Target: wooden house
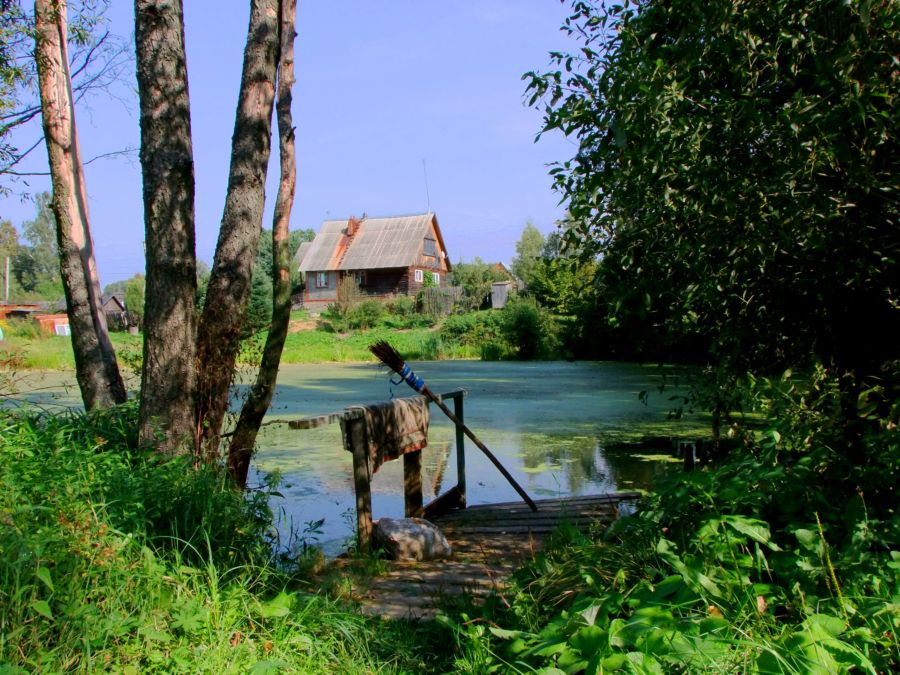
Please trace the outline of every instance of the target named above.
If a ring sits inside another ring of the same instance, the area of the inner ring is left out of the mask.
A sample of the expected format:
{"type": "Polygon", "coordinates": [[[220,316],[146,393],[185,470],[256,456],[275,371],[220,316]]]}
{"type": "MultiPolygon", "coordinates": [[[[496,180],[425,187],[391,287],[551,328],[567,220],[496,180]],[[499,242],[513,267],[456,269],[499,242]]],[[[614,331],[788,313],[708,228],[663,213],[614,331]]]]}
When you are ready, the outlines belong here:
{"type": "Polygon", "coordinates": [[[379,299],[387,299],[400,295],[414,296],[425,286],[427,274],[433,286],[446,287],[451,265],[435,213],[375,218],[366,217],[324,221],[314,241],[303,244],[297,254],[298,269],[305,275],[304,305],[311,308],[324,308],[337,299],[337,289],[341,279],[349,275],[355,276],[362,294],[379,299]]]}

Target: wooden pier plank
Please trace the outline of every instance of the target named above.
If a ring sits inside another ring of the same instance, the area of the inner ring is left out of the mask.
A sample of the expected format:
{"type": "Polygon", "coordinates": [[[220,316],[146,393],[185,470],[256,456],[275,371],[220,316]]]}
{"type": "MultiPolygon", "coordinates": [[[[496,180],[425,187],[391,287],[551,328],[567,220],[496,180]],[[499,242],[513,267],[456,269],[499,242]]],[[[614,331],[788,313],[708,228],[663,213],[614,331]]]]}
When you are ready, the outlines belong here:
{"type": "Polygon", "coordinates": [[[476,599],[494,592],[502,593],[508,583],[508,578],[517,565],[534,557],[550,534],[561,524],[567,523],[584,532],[616,519],[619,502],[639,498],[642,493],[622,492],[565,499],[537,500],[538,512],[533,512],[522,502],[472,506],[433,518],[452,546],[454,555],[452,560],[421,562],[391,562],[387,571],[374,579],[361,595],[361,609],[364,613],[389,619],[427,619],[436,616],[442,601],[465,593],[476,599]]]}

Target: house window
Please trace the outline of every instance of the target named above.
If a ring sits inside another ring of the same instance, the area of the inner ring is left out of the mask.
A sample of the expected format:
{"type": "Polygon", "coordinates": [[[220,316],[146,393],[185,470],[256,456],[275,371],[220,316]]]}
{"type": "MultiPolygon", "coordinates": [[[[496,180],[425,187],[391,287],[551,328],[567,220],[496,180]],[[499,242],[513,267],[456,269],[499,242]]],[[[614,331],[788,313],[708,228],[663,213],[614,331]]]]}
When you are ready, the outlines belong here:
{"type": "Polygon", "coordinates": [[[440,285],[440,274],[436,272],[432,272],[432,279],[436,287],[440,285]]]}
{"type": "Polygon", "coordinates": [[[367,275],[366,277],[366,271],[358,271],[354,273],[354,277],[359,287],[364,287],[366,284],[367,275]]]}
{"type": "Polygon", "coordinates": [[[436,240],[431,238],[425,238],[424,243],[424,255],[434,257],[436,256],[436,240]]]}
{"type": "Polygon", "coordinates": [[[416,269],[415,272],[414,277],[416,282],[421,283],[424,281],[424,277],[423,270],[419,269],[416,269]]]}
{"type": "Polygon", "coordinates": [[[328,288],[328,272],[316,272],[315,283],[316,288],[328,288]]]}

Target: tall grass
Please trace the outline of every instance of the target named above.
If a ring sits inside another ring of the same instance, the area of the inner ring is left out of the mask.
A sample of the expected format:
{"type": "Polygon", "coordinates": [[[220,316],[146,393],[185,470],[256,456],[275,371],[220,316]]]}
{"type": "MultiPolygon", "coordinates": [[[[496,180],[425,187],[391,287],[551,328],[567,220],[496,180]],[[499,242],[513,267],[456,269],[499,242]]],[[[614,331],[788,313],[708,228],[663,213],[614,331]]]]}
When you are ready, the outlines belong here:
{"type": "Polygon", "coordinates": [[[21,415],[0,411],[0,658],[0,672],[112,671],[117,672],[444,672],[450,658],[441,627],[383,626],[322,595],[291,561],[275,559],[271,545],[271,520],[265,491],[246,495],[232,489],[218,469],[196,469],[182,459],[167,460],[135,450],[135,406],[130,405],[100,414],[21,415]]]}

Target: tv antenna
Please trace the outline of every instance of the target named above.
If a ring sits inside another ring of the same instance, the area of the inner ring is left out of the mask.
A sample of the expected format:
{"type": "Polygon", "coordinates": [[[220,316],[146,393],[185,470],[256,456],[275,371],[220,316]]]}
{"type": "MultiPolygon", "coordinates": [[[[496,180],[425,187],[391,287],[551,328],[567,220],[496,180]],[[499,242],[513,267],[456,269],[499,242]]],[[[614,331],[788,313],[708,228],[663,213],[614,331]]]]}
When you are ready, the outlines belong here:
{"type": "Polygon", "coordinates": [[[423,157],[422,161],[424,178],[426,194],[427,208],[427,212],[431,213],[430,200],[430,196],[428,179],[426,161],[423,157]]]}

